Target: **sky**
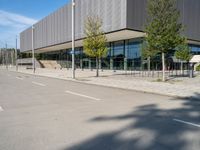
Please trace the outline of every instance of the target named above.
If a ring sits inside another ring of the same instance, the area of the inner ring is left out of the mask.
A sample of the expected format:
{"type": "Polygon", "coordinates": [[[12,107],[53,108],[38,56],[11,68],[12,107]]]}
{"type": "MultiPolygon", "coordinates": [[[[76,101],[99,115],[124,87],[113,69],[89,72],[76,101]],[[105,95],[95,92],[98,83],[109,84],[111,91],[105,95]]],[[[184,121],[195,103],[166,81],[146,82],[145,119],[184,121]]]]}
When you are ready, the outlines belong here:
{"type": "MultiPolygon", "coordinates": [[[[6,47],[5,46],[6,42],[9,48],[14,47],[15,47],[15,43],[16,35],[18,38],[18,42],[19,40],[19,33],[30,26],[59,8],[66,4],[70,0],[0,0],[0,48],[6,47]]],[[[18,44],[19,46],[19,41],[18,44]]]]}

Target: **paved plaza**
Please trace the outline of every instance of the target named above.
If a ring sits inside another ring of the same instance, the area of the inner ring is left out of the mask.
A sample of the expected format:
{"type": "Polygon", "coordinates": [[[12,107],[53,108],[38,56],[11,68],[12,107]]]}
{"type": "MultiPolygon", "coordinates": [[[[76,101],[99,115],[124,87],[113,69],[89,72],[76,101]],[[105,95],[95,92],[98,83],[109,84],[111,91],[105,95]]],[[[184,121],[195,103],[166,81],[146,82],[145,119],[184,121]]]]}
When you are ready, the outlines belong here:
{"type": "MultiPolygon", "coordinates": [[[[108,70],[100,71],[100,77],[98,78],[95,77],[95,70],[91,71],[92,70],[83,70],[77,69],[76,72],[76,80],[73,81],[85,83],[105,86],[119,88],[132,90],[144,92],[153,93],[170,96],[183,97],[190,97],[196,95],[194,94],[200,92],[200,77],[198,74],[196,78],[181,77],[171,79],[167,82],[165,83],[157,81],[158,78],[144,77],[136,77],[129,72],[121,71],[115,71],[108,70]]],[[[72,80],[71,77],[71,70],[63,69],[62,70],[58,69],[44,69],[38,68],[36,71],[35,75],[50,77],[67,80],[72,80]]],[[[32,74],[33,74],[33,70],[24,68],[19,68],[19,72],[23,73],[32,74]]],[[[15,67],[12,67],[8,69],[15,72],[15,67]]]]}

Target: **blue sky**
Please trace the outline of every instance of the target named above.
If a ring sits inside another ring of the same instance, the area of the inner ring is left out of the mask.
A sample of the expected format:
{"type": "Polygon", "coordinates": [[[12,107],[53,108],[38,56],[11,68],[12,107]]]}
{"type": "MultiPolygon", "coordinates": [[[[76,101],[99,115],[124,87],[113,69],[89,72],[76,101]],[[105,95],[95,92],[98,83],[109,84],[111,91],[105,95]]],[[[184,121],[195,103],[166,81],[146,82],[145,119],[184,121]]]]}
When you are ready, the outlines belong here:
{"type": "Polygon", "coordinates": [[[4,46],[6,42],[8,43],[8,47],[14,47],[15,43],[15,38],[17,34],[19,39],[19,33],[39,20],[46,16],[50,13],[56,10],[61,7],[65,4],[70,0],[0,0],[0,48],[4,47],[6,46],[4,46]]]}

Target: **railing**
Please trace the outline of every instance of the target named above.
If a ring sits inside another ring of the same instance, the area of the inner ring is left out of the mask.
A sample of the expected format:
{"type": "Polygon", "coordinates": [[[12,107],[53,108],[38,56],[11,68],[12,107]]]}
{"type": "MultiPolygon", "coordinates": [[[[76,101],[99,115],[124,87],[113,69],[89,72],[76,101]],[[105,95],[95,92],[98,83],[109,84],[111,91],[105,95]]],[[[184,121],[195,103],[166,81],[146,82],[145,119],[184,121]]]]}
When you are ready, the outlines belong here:
{"type": "MultiPolygon", "coordinates": [[[[124,75],[130,75],[136,77],[142,77],[161,78],[162,76],[162,65],[160,61],[151,61],[150,70],[148,69],[148,65],[147,61],[138,61],[134,60],[120,61],[114,60],[110,61],[109,59],[105,60],[101,60],[100,62],[99,69],[102,70],[111,70],[116,71],[120,70],[124,75]]],[[[166,62],[165,74],[167,78],[181,77],[185,77],[189,76],[189,64],[187,63],[183,63],[183,66],[181,70],[181,63],[166,62]]],[[[80,59],[75,61],[75,65],[77,69],[83,69],[81,70],[88,69],[95,70],[96,68],[96,60],[93,59],[89,60],[91,59],[80,60],[80,59]]],[[[60,60],[58,61],[57,61],[61,66],[63,68],[71,68],[71,61],[64,60],[60,60]]],[[[195,74],[199,74],[199,72],[195,72],[195,74]]]]}

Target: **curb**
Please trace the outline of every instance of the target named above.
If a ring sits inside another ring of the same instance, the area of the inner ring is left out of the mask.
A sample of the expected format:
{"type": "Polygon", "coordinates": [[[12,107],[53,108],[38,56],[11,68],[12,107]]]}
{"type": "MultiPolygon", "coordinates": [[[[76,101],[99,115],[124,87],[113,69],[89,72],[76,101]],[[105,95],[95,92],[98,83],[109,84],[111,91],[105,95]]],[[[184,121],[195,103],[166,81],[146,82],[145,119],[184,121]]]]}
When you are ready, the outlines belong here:
{"type": "Polygon", "coordinates": [[[45,77],[53,79],[56,79],[65,81],[69,81],[83,84],[92,85],[100,86],[109,88],[113,88],[118,89],[138,92],[141,93],[153,94],[162,96],[166,96],[175,98],[180,99],[184,99],[195,98],[197,97],[189,96],[180,96],[172,94],[167,94],[156,92],[149,91],[143,90],[139,90],[127,88],[113,86],[109,85],[105,85],[94,83],[89,83],[84,81],[80,81],[77,77],[77,79],[66,78],[62,78],[49,76],[37,74],[30,73],[24,72],[17,71],[19,72],[13,70],[9,70],[7,71],[18,73],[30,75],[34,76],[45,77]]]}

